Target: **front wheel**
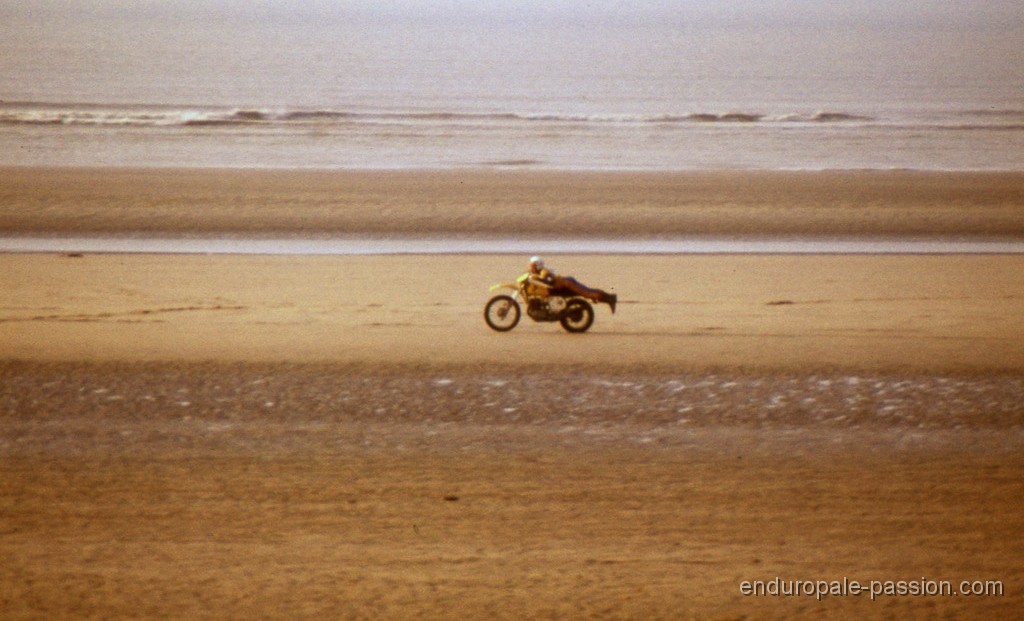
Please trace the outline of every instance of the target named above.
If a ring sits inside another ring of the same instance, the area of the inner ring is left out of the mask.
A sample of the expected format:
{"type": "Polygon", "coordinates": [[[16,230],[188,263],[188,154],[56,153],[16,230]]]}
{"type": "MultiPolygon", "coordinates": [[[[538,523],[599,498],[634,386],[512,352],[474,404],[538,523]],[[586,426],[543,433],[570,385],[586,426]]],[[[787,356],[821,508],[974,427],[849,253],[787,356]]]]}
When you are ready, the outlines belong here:
{"type": "Polygon", "coordinates": [[[507,295],[498,295],[491,299],[486,305],[484,311],[484,318],[488,326],[496,331],[503,332],[511,330],[518,324],[521,313],[519,305],[513,298],[507,295]]]}
{"type": "Polygon", "coordinates": [[[593,323],[594,319],[594,310],[590,303],[584,300],[577,299],[569,302],[561,317],[560,322],[563,328],[567,331],[573,333],[581,333],[587,331],[593,323]]]}

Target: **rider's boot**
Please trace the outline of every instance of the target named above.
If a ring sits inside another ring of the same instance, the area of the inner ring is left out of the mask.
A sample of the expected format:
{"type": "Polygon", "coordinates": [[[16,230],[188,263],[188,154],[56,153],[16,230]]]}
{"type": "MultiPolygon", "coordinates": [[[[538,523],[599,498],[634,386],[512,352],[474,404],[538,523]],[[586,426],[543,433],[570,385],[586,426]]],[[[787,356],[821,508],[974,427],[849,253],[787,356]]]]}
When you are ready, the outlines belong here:
{"type": "Polygon", "coordinates": [[[614,314],[616,310],[617,300],[617,294],[609,294],[605,292],[602,292],[600,302],[607,303],[610,307],[612,313],[614,314]]]}

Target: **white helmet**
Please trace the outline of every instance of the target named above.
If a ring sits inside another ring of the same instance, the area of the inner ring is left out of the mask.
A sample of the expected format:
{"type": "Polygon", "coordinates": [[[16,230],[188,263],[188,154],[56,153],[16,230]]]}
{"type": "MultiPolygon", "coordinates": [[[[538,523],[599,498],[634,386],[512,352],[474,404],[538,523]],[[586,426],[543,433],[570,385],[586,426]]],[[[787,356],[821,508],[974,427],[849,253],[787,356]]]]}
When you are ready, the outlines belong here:
{"type": "Polygon", "coordinates": [[[538,256],[532,256],[529,262],[530,266],[538,272],[544,269],[545,266],[542,258],[538,256]]]}

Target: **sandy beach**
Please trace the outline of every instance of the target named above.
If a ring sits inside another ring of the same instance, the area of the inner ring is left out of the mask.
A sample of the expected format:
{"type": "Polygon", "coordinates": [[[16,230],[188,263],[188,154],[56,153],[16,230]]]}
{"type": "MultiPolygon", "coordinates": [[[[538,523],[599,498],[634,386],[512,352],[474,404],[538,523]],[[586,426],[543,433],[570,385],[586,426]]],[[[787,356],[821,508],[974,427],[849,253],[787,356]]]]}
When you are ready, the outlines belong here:
{"type": "Polygon", "coordinates": [[[326,361],[361,364],[545,366],[591,369],[726,369],[815,371],[832,369],[909,372],[1020,372],[1024,367],[1024,319],[1021,315],[1023,256],[714,256],[692,257],[550,256],[549,263],[587,283],[615,290],[621,298],[618,314],[598,305],[595,327],[583,338],[565,334],[557,324],[538,324],[526,319],[510,334],[495,334],[483,323],[482,310],[492,284],[513,279],[525,270],[525,256],[302,257],[133,255],[11,255],[0,256],[2,287],[8,294],[0,323],[0,345],[7,358],[35,360],[326,361]]]}
{"type": "MultiPolygon", "coordinates": [[[[0,614],[5,618],[629,618],[633,619],[994,618],[1013,616],[1022,603],[1024,504],[1024,255],[868,255],[548,256],[555,269],[619,294],[618,311],[599,306],[592,331],[578,336],[526,319],[507,335],[488,330],[481,317],[489,286],[522,273],[527,256],[404,256],[70,255],[0,254],[0,614]],[[745,596],[742,583],[775,580],[948,581],[954,588],[999,583],[1000,593],[935,595],[745,596]]],[[[1024,175],[1005,173],[832,172],[586,173],[252,171],[10,168],[0,171],[0,231],[6,235],[528,235],[656,236],[661,235],[1021,238],[1024,234],[1024,175]]]]}

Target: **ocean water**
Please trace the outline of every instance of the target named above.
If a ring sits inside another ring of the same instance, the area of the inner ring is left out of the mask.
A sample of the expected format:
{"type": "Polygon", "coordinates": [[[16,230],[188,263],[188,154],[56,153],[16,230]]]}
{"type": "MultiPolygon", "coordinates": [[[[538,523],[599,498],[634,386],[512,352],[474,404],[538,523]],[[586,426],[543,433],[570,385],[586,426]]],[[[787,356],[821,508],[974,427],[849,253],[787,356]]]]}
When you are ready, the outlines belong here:
{"type": "Polygon", "coordinates": [[[736,15],[659,5],[646,11],[586,13],[591,3],[576,2],[573,12],[546,12],[527,2],[521,15],[503,3],[496,15],[455,2],[445,11],[414,11],[415,2],[374,12],[373,3],[324,3],[328,9],[302,11],[286,2],[245,4],[209,0],[157,3],[51,1],[0,6],[0,165],[340,168],[506,168],[660,170],[713,169],[847,169],[1024,170],[1024,9],[1013,6],[979,17],[963,2],[965,14],[903,11],[872,20],[860,15],[736,15]]]}

